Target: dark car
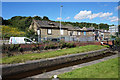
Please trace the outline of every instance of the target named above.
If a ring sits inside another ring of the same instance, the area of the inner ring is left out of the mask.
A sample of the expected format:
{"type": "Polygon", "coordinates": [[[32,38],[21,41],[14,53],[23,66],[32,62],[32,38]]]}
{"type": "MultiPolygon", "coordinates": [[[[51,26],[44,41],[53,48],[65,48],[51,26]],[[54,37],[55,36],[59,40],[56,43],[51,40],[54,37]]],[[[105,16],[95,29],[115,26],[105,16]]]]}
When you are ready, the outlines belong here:
{"type": "Polygon", "coordinates": [[[56,42],[60,42],[60,39],[58,38],[52,38],[51,41],[56,42]]]}

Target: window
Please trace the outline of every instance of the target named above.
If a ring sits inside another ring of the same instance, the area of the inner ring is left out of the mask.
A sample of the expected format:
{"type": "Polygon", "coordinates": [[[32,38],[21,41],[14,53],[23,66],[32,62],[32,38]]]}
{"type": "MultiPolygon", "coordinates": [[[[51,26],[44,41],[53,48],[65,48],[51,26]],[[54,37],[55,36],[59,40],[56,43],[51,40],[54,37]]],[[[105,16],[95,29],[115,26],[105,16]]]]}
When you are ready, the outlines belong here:
{"type": "Polygon", "coordinates": [[[86,32],[84,30],[84,35],[86,35],[86,32]]]}
{"type": "Polygon", "coordinates": [[[63,35],[64,34],[64,30],[62,28],[61,30],[61,35],[63,35]]]}
{"type": "Polygon", "coordinates": [[[79,35],[80,35],[80,32],[76,33],[79,35]]]}
{"type": "Polygon", "coordinates": [[[73,35],[75,35],[75,31],[73,31],[73,35]]]}
{"type": "Polygon", "coordinates": [[[70,36],[74,35],[73,34],[73,31],[70,31],[70,36]]]}
{"type": "Polygon", "coordinates": [[[25,38],[24,41],[27,42],[33,42],[30,40],[25,38]]]}
{"type": "Polygon", "coordinates": [[[50,29],[48,29],[47,32],[50,36],[52,34],[52,30],[50,29]]]}

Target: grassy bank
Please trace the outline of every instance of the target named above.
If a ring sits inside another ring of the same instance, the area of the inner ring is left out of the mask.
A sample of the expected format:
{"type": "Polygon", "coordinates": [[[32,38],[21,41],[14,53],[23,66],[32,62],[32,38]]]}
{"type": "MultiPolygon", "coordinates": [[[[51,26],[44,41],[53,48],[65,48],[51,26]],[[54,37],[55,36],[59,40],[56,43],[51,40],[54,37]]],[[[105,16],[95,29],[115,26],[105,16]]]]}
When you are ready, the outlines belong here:
{"type": "Polygon", "coordinates": [[[39,59],[48,58],[59,56],[71,54],[74,54],[84,52],[92,51],[101,49],[106,48],[104,46],[96,45],[86,45],[88,46],[83,46],[72,48],[65,49],[53,51],[41,53],[36,53],[28,54],[24,54],[15,56],[7,57],[2,58],[2,63],[6,64],[13,63],[18,63],[27,61],[31,60],[35,60],[39,59]]]}
{"type": "Polygon", "coordinates": [[[88,66],[74,70],[73,71],[58,75],[60,78],[118,78],[118,58],[113,58],[115,59],[112,59],[99,63],[89,66],[88,66]]]}

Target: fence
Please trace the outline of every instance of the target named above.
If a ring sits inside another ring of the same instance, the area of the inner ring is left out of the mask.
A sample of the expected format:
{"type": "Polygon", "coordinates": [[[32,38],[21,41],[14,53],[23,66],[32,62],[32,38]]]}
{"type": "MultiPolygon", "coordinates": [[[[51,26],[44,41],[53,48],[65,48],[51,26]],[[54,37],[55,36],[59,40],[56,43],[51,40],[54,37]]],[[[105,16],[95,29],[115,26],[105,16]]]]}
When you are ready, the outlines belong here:
{"type": "MultiPolygon", "coordinates": [[[[91,37],[85,36],[81,37],[71,36],[62,36],[61,39],[64,39],[66,41],[95,41],[94,37],[92,35],[91,37]]],[[[42,41],[47,40],[54,39],[54,37],[47,37],[46,38],[42,38],[42,41]]],[[[60,39],[60,37],[55,37],[56,38],[60,39]]]]}

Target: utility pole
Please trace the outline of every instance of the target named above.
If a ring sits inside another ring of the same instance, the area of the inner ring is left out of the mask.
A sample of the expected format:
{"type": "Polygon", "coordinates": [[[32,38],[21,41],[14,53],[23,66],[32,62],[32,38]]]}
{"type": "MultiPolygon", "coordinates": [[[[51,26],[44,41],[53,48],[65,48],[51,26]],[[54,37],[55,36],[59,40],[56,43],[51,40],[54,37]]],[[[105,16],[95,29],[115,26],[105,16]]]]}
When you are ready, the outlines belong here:
{"type": "Polygon", "coordinates": [[[63,6],[61,4],[60,9],[60,41],[61,39],[61,24],[62,16],[61,18],[62,14],[62,8],[63,6]]]}

